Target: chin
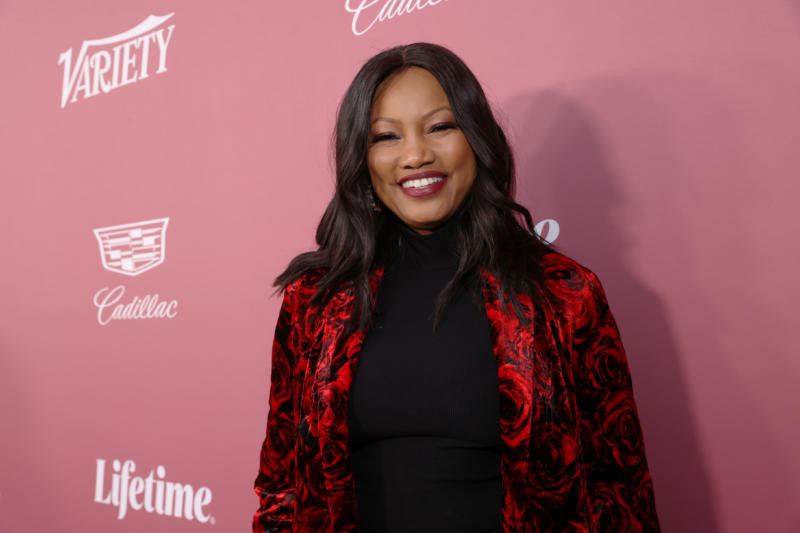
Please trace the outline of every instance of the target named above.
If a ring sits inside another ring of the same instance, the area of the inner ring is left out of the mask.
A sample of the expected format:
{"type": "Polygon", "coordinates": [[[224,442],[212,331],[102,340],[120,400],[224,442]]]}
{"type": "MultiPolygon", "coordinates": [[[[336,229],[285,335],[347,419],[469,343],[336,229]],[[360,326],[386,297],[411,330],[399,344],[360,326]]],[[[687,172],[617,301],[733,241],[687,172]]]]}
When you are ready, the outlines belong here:
{"type": "Polygon", "coordinates": [[[409,221],[415,221],[421,224],[435,224],[447,218],[449,211],[439,206],[428,205],[424,206],[413,206],[414,208],[405,211],[405,220],[409,221]]]}

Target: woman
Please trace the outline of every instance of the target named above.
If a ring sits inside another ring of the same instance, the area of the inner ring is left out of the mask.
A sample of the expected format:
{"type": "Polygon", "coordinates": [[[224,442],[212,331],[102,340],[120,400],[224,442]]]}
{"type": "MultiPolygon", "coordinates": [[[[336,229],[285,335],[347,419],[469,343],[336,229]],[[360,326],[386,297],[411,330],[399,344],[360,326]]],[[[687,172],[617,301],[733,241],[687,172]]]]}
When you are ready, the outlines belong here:
{"type": "Polygon", "coordinates": [[[318,250],[297,256],[275,282],[285,292],[274,339],[267,433],[255,486],[261,504],[253,520],[254,531],[432,531],[441,532],[660,531],[626,358],[600,282],[592,272],[554,250],[535,235],[529,211],[513,201],[514,169],[511,151],[476,78],[456,55],[437,45],[418,43],[382,51],[362,67],[341,102],[336,125],[336,192],[317,229],[318,250]]]}

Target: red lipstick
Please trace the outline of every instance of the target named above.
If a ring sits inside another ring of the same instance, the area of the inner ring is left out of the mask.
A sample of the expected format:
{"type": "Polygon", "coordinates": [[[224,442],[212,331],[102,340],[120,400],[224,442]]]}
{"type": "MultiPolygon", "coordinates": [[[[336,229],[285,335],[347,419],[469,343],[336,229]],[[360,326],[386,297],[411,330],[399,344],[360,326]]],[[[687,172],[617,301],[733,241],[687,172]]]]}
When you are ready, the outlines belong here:
{"type": "Polygon", "coordinates": [[[442,189],[446,182],[447,177],[444,172],[432,171],[424,171],[401,178],[397,183],[401,188],[402,192],[411,197],[416,198],[424,198],[429,197],[437,193],[442,189]],[[426,180],[421,186],[411,186],[403,187],[403,184],[415,180],[426,180]]]}

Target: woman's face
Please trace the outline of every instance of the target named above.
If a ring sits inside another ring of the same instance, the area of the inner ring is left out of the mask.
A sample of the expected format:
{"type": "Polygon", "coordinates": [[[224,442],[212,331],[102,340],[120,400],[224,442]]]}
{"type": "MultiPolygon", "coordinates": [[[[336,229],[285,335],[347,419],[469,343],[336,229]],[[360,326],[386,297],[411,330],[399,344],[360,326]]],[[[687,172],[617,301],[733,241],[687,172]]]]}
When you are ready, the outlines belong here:
{"type": "Polygon", "coordinates": [[[453,215],[469,191],[476,177],[476,160],[468,141],[456,123],[446,94],[436,78],[427,70],[417,67],[412,67],[386,79],[376,92],[371,111],[369,144],[367,162],[373,188],[381,201],[408,226],[420,233],[428,233],[453,215]]]}

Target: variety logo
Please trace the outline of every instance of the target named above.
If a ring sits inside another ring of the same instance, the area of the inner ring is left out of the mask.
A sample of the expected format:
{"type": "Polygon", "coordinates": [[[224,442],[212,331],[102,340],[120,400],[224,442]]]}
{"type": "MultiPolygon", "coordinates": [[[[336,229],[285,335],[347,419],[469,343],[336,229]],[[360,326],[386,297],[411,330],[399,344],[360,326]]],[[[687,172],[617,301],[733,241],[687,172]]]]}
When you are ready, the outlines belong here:
{"type": "Polygon", "coordinates": [[[368,31],[377,23],[386,21],[398,16],[408,14],[414,11],[418,11],[430,6],[435,6],[444,0],[382,0],[383,4],[379,6],[380,0],[345,0],[345,9],[353,15],[351,27],[353,33],[357,36],[362,35],[368,31]]]}
{"type": "Polygon", "coordinates": [[[560,225],[555,219],[545,219],[535,224],[534,229],[539,236],[548,243],[553,244],[560,234],[560,225]]]}
{"type": "Polygon", "coordinates": [[[175,14],[171,13],[164,16],[149,15],[146,19],[131,29],[109,37],[84,41],[74,61],[72,48],[60,54],[58,65],[64,64],[61,101],[61,108],[76,101],[80,94],[84,99],[148,78],[150,74],[150,69],[155,69],[155,74],[166,72],[167,51],[175,25],[160,27],[175,14]]]}
{"type": "Polygon", "coordinates": [[[165,480],[166,472],[164,466],[159,465],[145,476],[134,476],[136,465],[132,460],[121,461],[113,459],[108,491],[106,491],[106,460],[97,458],[94,502],[113,506],[118,509],[117,516],[119,520],[123,519],[129,509],[190,520],[196,520],[202,523],[215,523],[214,517],[207,513],[205,508],[212,500],[212,493],[209,487],[201,487],[196,490],[190,485],[165,480]]]}
{"type": "MultiPolygon", "coordinates": [[[[95,229],[93,230],[98,242],[103,266],[106,270],[129,276],[137,276],[163,263],[165,259],[166,245],[166,229],[169,221],[169,217],[95,229]]],[[[124,285],[119,285],[113,288],[103,287],[94,294],[93,302],[97,310],[97,320],[100,325],[106,325],[113,320],[148,319],[153,318],[174,318],[177,314],[178,301],[174,300],[160,300],[158,293],[141,297],[135,296],[127,302],[123,301],[126,289],[124,285]]]]}

